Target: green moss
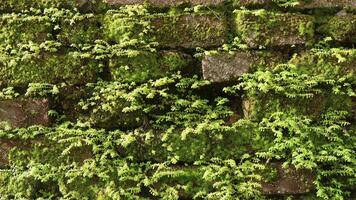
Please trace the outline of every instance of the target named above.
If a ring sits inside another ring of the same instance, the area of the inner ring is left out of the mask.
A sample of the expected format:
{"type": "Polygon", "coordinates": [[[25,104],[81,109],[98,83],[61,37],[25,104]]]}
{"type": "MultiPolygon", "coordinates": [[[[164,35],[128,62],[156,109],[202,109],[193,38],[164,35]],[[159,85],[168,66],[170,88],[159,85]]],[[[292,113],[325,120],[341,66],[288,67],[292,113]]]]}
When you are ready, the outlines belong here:
{"type": "Polygon", "coordinates": [[[330,36],[337,41],[347,43],[356,43],[356,16],[349,15],[351,16],[338,16],[331,18],[325,27],[323,27],[323,32],[326,36],[330,36]]]}
{"type": "Polygon", "coordinates": [[[102,39],[101,22],[101,16],[97,15],[88,14],[84,15],[64,16],[62,20],[61,18],[59,29],[59,33],[56,38],[62,43],[66,45],[77,44],[84,44],[88,43],[93,45],[96,40],[102,39]]]}
{"type": "Polygon", "coordinates": [[[133,55],[123,56],[111,58],[109,65],[111,75],[113,80],[117,81],[134,82],[141,83],[147,81],[151,79],[156,79],[161,78],[173,72],[181,70],[189,66],[192,61],[191,57],[188,55],[173,51],[162,51],[158,53],[154,53],[142,51],[138,51],[137,54],[133,55]]]}
{"type": "Polygon", "coordinates": [[[0,0],[0,10],[10,12],[20,12],[24,10],[29,10],[32,8],[38,9],[53,8],[61,8],[74,9],[78,9],[82,11],[100,11],[106,9],[107,7],[106,3],[105,3],[101,0],[82,1],[80,0],[0,0]]]}
{"type": "Polygon", "coordinates": [[[307,43],[311,43],[313,40],[313,18],[309,16],[300,14],[271,12],[263,10],[250,11],[244,10],[235,10],[235,34],[239,37],[251,48],[263,48],[267,47],[280,46],[303,45],[307,43]]]}
{"type": "Polygon", "coordinates": [[[102,71],[103,65],[99,62],[95,62],[92,57],[82,57],[81,52],[77,52],[55,53],[44,50],[35,52],[30,52],[25,50],[23,51],[18,51],[16,55],[5,51],[1,51],[0,85],[5,86],[25,86],[31,82],[46,83],[50,83],[55,84],[64,82],[70,84],[82,84],[94,81],[99,73],[102,71]]]}
{"type": "Polygon", "coordinates": [[[121,15],[110,15],[106,16],[105,25],[105,34],[109,40],[121,43],[136,40],[140,40],[145,43],[156,42],[161,46],[168,47],[177,47],[194,48],[198,46],[204,47],[213,46],[219,46],[223,44],[226,39],[226,25],[223,17],[219,15],[209,14],[187,14],[172,16],[160,14],[155,14],[150,16],[132,17],[128,18],[121,15]]]}
{"type": "Polygon", "coordinates": [[[5,44],[13,44],[33,42],[39,42],[37,43],[43,42],[52,38],[51,30],[52,26],[51,22],[49,17],[45,16],[33,16],[25,14],[3,14],[0,19],[0,43],[5,44]]]}

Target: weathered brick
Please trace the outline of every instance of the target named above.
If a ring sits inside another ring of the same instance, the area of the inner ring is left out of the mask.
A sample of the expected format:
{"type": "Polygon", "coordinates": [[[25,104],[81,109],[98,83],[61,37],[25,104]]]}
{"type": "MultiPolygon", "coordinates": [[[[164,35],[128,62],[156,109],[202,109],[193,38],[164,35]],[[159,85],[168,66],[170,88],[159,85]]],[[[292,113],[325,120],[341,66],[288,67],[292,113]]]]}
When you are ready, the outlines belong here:
{"type": "Polygon", "coordinates": [[[15,142],[14,141],[8,140],[4,140],[0,139],[0,167],[4,167],[9,165],[8,155],[11,149],[17,145],[13,143],[15,142]]]}
{"type": "Polygon", "coordinates": [[[105,34],[109,40],[119,43],[121,43],[129,39],[137,39],[150,42],[158,42],[160,46],[164,47],[175,48],[181,47],[185,48],[208,47],[213,47],[222,45],[226,41],[227,33],[226,23],[223,17],[212,13],[210,14],[187,14],[175,16],[163,15],[153,15],[149,17],[142,17],[141,20],[147,21],[151,27],[151,31],[148,33],[144,33],[144,28],[142,24],[138,22],[137,18],[128,18],[119,14],[107,15],[105,21],[105,34]]]}
{"type": "Polygon", "coordinates": [[[251,48],[260,48],[280,46],[307,45],[313,42],[314,29],[313,17],[306,15],[290,13],[279,13],[262,10],[251,11],[243,10],[235,10],[235,33],[239,38],[251,48]]]}
{"type": "Polygon", "coordinates": [[[336,16],[330,19],[328,23],[324,26],[322,31],[326,36],[330,36],[334,39],[339,42],[346,43],[356,43],[356,15],[347,15],[345,16],[336,16]]]}
{"type": "Polygon", "coordinates": [[[267,66],[271,67],[276,64],[283,61],[283,56],[280,54],[275,52],[239,51],[241,52],[227,53],[219,53],[205,56],[202,62],[202,68],[204,78],[212,82],[224,82],[237,80],[242,74],[249,72],[259,66],[267,66]]]}
{"type": "Polygon", "coordinates": [[[10,100],[0,101],[0,122],[4,122],[8,124],[14,128],[21,128],[30,126],[35,125],[39,125],[48,126],[50,122],[48,115],[49,107],[49,101],[46,99],[30,99],[28,100],[10,100]]]}
{"type": "Polygon", "coordinates": [[[334,78],[343,75],[356,73],[356,49],[345,49],[334,48],[330,49],[320,50],[315,49],[297,54],[288,62],[295,65],[303,72],[315,75],[319,74],[323,72],[328,74],[330,78],[334,78]]]}
{"type": "MultiPolygon", "coordinates": [[[[11,156],[23,161],[27,160],[31,158],[36,160],[41,159],[42,162],[46,162],[48,163],[52,162],[56,162],[60,159],[63,158],[62,162],[65,162],[66,158],[61,154],[65,148],[63,144],[58,144],[58,141],[46,140],[44,138],[28,139],[27,140],[21,139],[4,139],[0,138],[0,167],[8,167],[10,163],[9,161],[10,155],[11,150],[15,148],[18,150],[23,151],[23,153],[16,154],[16,153],[11,156]],[[47,149],[39,153],[37,149],[47,149]]],[[[69,162],[73,162],[82,163],[87,159],[93,158],[92,150],[90,146],[81,146],[83,147],[72,148],[70,153],[68,154],[69,162]]]]}
{"type": "Polygon", "coordinates": [[[52,25],[51,25],[49,17],[45,16],[32,16],[25,14],[5,14],[0,17],[0,44],[10,44],[27,43],[30,41],[35,42],[39,42],[37,43],[43,42],[52,38],[51,31],[52,25]]]}
{"type": "Polygon", "coordinates": [[[233,1],[235,6],[252,7],[257,6],[261,7],[272,6],[276,6],[275,2],[272,0],[235,0],[233,1]]]}
{"type": "Polygon", "coordinates": [[[309,1],[305,0],[303,1],[299,1],[299,4],[295,6],[298,8],[310,9],[319,8],[356,8],[356,1],[352,0],[311,0],[309,1]]]}
{"type": "Polygon", "coordinates": [[[295,167],[291,166],[287,168],[283,168],[281,163],[271,163],[269,167],[273,168],[277,171],[277,175],[273,181],[269,182],[262,182],[262,193],[269,195],[292,195],[303,194],[311,192],[315,187],[313,183],[315,179],[315,176],[312,171],[308,170],[295,169],[295,167]]]}
{"type": "Polygon", "coordinates": [[[94,81],[99,73],[101,72],[103,66],[99,61],[95,62],[94,58],[82,58],[81,52],[54,53],[45,51],[35,52],[31,53],[27,51],[19,52],[19,54],[13,55],[5,51],[0,52],[0,86],[26,86],[30,83],[50,83],[54,84],[64,82],[70,84],[83,84],[94,81]]]}
{"type": "Polygon", "coordinates": [[[144,51],[138,51],[136,55],[124,56],[115,57],[110,59],[109,67],[111,75],[113,80],[117,81],[118,80],[130,82],[142,82],[147,81],[151,79],[156,79],[161,78],[172,73],[176,71],[180,71],[192,64],[193,59],[190,55],[182,53],[175,51],[162,51],[155,53],[144,51]]]}
{"type": "MultiPolygon", "coordinates": [[[[274,112],[283,109],[295,108],[301,114],[317,119],[329,108],[348,111],[352,110],[353,103],[351,97],[347,95],[341,95],[343,94],[336,95],[331,92],[324,89],[322,93],[315,93],[313,97],[309,98],[290,98],[283,96],[274,95],[269,93],[258,99],[246,96],[243,102],[243,106],[244,116],[247,118],[255,118],[259,119],[263,117],[263,113],[270,112],[274,112]]],[[[353,81],[355,76],[354,75],[356,71],[356,50],[352,49],[343,50],[341,49],[331,49],[327,50],[311,50],[297,54],[288,62],[296,66],[295,72],[299,74],[306,74],[310,76],[316,76],[324,73],[325,78],[329,80],[339,80],[340,77],[348,76],[353,81]]]]}
{"type": "Polygon", "coordinates": [[[51,8],[59,8],[74,9],[78,9],[81,11],[98,11],[106,8],[105,4],[100,0],[40,0],[42,1],[34,0],[0,0],[0,10],[8,12],[20,12],[24,10],[29,10],[32,8],[38,9],[51,8]]]}
{"type": "MultiPolygon", "coordinates": [[[[292,8],[303,9],[308,9],[327,8],[356,8],[356,4],[354,0],[299,0],[297,5],[292,6],[292,8]]],[[[266,7],[274,7],[278,6],[285,7],[281,4],[279,5],[275,2],[277,1],[269,0],[235,0],[234,2],[236,6],[255,7],[253,6],[266,7]]]]}
{"type": "Polygon", "coordinates": [[[212,6],[220,5],[225,1],[223,0],[106,0],[106,2],[110,5],[122,5],[141,4],[146,3],[152,6],[159,7],[166,7],[183,5],[184,4],[196,6],[194,5],[203,5],[207,6],[214,5],[212,6]]]}

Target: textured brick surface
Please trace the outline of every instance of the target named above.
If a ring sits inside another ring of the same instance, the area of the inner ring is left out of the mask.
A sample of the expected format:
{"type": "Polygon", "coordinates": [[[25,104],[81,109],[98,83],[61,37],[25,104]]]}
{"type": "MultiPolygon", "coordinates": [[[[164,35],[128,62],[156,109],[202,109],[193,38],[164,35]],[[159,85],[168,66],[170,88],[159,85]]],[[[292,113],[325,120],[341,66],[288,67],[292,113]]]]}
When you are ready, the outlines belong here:
{"type": "Polygon", "coordinates": [[[324,28],[325,28],[324,33],[328,36],[332,37],[334,39],[339,42],[348,43],[356,43],[356,15],[346,15],[344,16],[336,16],[331,19],[324,28]]]}
{"type": "Polygon", "coordinates": [[[279,194],[286,195],[290,194],[291,195],[302,194],[310,192],[315,188],[313,182],[315,179],[315,177],[311,171],[307,170],[298,170],[293,167],[283,168],[281,164],[277,163],[274,163],[270,166],[277,171],[277,177],[272,181],[268,183],[262,183],[262,192],[265,194],[279,194]]]}
{"type": "Polygon", "coordinates": [[[310,1],[300,1],[299,5],[295,6],[298,8],[344,8],[342,7],[349,8],[356,8],[356,1],[354,0],[312,0],[310,1]]]}
{"type": "Polygon", "coordinates": [[[244,52],[240,52],[228,53],[221,53],[210,55],[205,56],[202,62],[202,67],[204,79],[206,79],[212,82],[224,82],[236,80],[242,75],[260,66],[267,67],[271,67],[276,64],[283,61],[282,54],[276,53],[277,52],[249,51],[244,52]]]}
{"type": "Polygon", "coordinates": [[[23,14],[3,14],[0,18],[0,40],[1,44],[9,44],[28,43],[29,41],[36,42],[43,42],[52,38],[51,30],[51,26],[50,19],[44,16],[34,16],[23,14]]]}
{"type": "Polygon", "coordinates": [[[250,48],[268,47],[302,45],[312,42],[314,33],[313,17],[300,14],[270,12],[262,10],[252,11],[240,10],[236,10],[235,13],[236,18],[235,31],[236,36],[240,37],[250,48]]]}
{"type": "Polygon", "coordinates": [[[155,53],[144,51],[140,51],[134,56],[124,56],[114,57],[110,59],[109,67],[111,75],[113,80],[122,80],[132,82],[142,82],[147,81],[151,79],[157,79],[168,75],[174,71],[183,70],[191,65],[193,61],[192,57],[190,55],[176,51],[162,51],[155,53]]]}
{"type": "Polygon", "coordinates": [[[184,4],[193,5],[218,5],[223,3],[225,1],[223,0],[106,0],[106,2],[110,5],[123,5],[138,4],[147,3],[153,6],[162,7],[176,6],[184,4]]]}
{"type": "Polygon", "coordinates": [[[82,57],[79,52],[69,52],[66,54],[60,54],[45,52],[47,51],[29,53],[27,50],[19,53],[23,57],[20,59],[6,52],[0,52],[0,86],[25,86],[31,82],[52,83],[52,84],[64,82],[72,84],[83,84],[94,81],[99,73],[102,69],[100,62],[94,62],[94,59],[82,57]]]}
{"type": "Polygon", "coordinates": [[[46,99],[35,99],[31,100],[14,100],[12,101],[8,100],[4,101],[0,101],[0,122],[7,122],[10,126],[16,128],[21,128],[30,126],[35,125],[42,125],[47,126],[50,122],[48,117],[49,105],[49,101],[46,99]]]}
{"type": "MultiPolygon", "coordinates": [[[[163,15],[154,16],[144,19],[149,22],[152,28],[152,31],[144,36],[145,40],[153,42],[158,42],[160,46],[164,47],[175,48],[183,47],[184,48],[209,47],[220,46],[227,40],[227,26],[224,17],[214,14],[206,14],[196,15],[184,14],[186,15],[173,16],[163,15]]],[[[133,38],[137,37],[142,30],[139,30],[140,25],[128,25],[135,19],[125,18],[119,15],[110,15],[106,17],[105,24],[105,32],[107,37],[111,40],[119,43],[123,41],[124,37],[127,37],[127,31],[132,31],[137,34],[128,36],[133,38]]]]}
{"type": "MultiPolygon", "coordinates": [[[[300,0],[298,4],[294,6],[292,8],[305,9],[328,8],[356,8],[356,2],[353,0],[300,0]]],[[[237,6],[241,6],[254,7],[252,6],[266,7],[279,6],[272,0],[236,0],[235,3],[237,6]]]]}

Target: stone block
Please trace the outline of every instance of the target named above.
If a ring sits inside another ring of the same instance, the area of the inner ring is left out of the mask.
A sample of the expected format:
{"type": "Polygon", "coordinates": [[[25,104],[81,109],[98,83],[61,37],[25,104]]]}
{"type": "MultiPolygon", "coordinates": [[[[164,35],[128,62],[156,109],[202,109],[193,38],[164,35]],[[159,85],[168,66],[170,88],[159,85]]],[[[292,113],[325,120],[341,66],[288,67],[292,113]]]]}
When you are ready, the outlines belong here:
{"type": "Polygon", "coordinates": [[[43,42],[52,38],[51,29],[52,31],[52,25],[48,16],[33,16],[26,14],[16,14],[5,14],[1,15],[0,20],[0,43],[3,44],[10,44],[10,45],[22,43],[26,43],[30,42],[39,43],[43,42]]]}
{"type": "Polygon", "coordinates": [[[336,16],[330,19],[328,23],[322,28],[322,33],[333,38],[336,41],[346,44],[356,44],[356,15],[346,15],[344,16],[336,16]]]}
{"type": "Polygon", "coordinates": [[[117,6],[117,5],[121,6],[123,5],[142,4],[146,3],[149,5],[156,7],[170,7],[182,5],[189,5],[194,6],[198,5],[211,6],[215,6],[220,5],[224,3],[224,0],[106,0],[107,3],[112,6],[117,6]]]}
{"type": "Polygon", "coordinates": [[[192,56],[187,54],[176,51],[161,51],[157,53],[154,53],[146,51],[137,51],[136,55],[124,56],[117,56],[110,59],[109,64],[110,72],[113,80],[116,81],[134,82],[141,83],[149,80],[161,78],[177,71],[183,70],[191,65],[193,60],[192,56]]]}
{"type": "Polygon", "coordinates": [[[70,10],[77,9],[85,12],[89,11],[93,12],[94,11],[98,11],[102,10],[106,8],[106,5],[101,1],[103,0],[40,0],[42,1],[34,0],[0,0],[0,9],[1,11],[12,12],[20,12],[25,10],[29,10],[32,8],[38,9],[53,8],[59,8],[72,9],[70,10]]]}
{"type": "Polygon", "coordinates": [[[314,29],[313,17],[307,15],[291,13],[280,13],[262,10],[249,11],[245,10],[235,10],[235,27],[234,34],[238,37],[251,48],[267,48],[281,46],[292,46],[299,45],[303,46],[313,43],[314,29]]]}
{"type": "Polygon", "coordinates": [[[136,39],[141,41],[152,42],[158,42],[159,46],[171,48],[190,48],[203,47],[203,48],[220,46],[225,43],[227,35],[227,26],[224,17],[215,13],[208,14],[204,13],[205,14],[186,14],[174,16],[160,14],[143,17],[138,19],[136,18],[128,18],[120,14],[108,14],[105,19],[104,26],[104,33],[108,40],[119,43],[127,42],[129,40],[136,39]],[[151,27],[149,31],[146,30],[147,23],[151,27]]]}
{"type": "Polygon", "coordinates": [[[271,67],[275,65],[283,60],[283,55],[279,53],[274,52],[254,51],[237,51],[239,52],[227,53],[222,52],[204,56],[202,62],[202,68],[204,79],[208,80],[212,82],[225,82],[237,80],[240,77],[245,73],[251,72],[259,66],[265,66],[271,67]]]}
{"type": "MultiPolygon", "coordinates": [[[[354,9],[356,8],[356,4],[354,0],[299,0],[297,4],[293,6],[289,6],[292,8],[301,9],[324,9],[322,8],[331,9],[349,8],[354,9]]],[[[234,2],[235,6],[254,7],[258,6],[259,7],[286,7],[282,4],[284,3],[278,5],[278,1],[268,0],[235,0],[234,2]]]]}
{"type": "Polygon", "coordinates": [[[48,115],[49,108],[49,101],[46,99],[26,99],[24,100],[8,100],[0,101],[0,122],[6,123],[14,128],[22,128],[31,126],[36,125],[49,126],[50,122],[48,115]]]}
{"type": "Polygon", "coordinates": [[[315,176],[312,171],[306,170],[296,169],[295,167],[291,166],[287,168],[283,168],[281,163],[273,163],[268,166],[276,170],[277,175],[273,181],[269,182],[262,182],[262,193],[268,195],[296,195],[308,193],[312,191],[315,187],[313,183],[315,179],[315,176]]]}
{"type": "Polygon", "coordinates": [[[0,51],[0,86],[20,86],[25,87],[30,83],[45,83],[56,84],[60,83],[75,84],[83,84],[95,81],[99,73],[102,71],[103,65],[100,61],[95,60],[92,56],[86,54],[84,59],[81,54],[84,52],[69,52],[59,53],[49,52],[45,50],[41,50],[38,52],[32,52],[24,50],[18,52],[18,54],[14,55],[4,51],[0,51]]]}

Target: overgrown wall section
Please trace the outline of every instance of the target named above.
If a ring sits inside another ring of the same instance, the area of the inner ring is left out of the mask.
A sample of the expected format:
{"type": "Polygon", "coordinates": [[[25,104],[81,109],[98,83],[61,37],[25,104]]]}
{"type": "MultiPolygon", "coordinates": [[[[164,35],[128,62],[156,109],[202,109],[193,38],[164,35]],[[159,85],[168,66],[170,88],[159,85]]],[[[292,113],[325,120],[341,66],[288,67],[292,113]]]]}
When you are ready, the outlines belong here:
{"type": "Polygon", "coordinates": [[[356,0],[350,0],[108,0],[104,1],[96,0],[0,0],[0,199],[168,199],[355,199],[356,167],[355,149],[356,117],[355,77],[356,65],[356,0]]]}

